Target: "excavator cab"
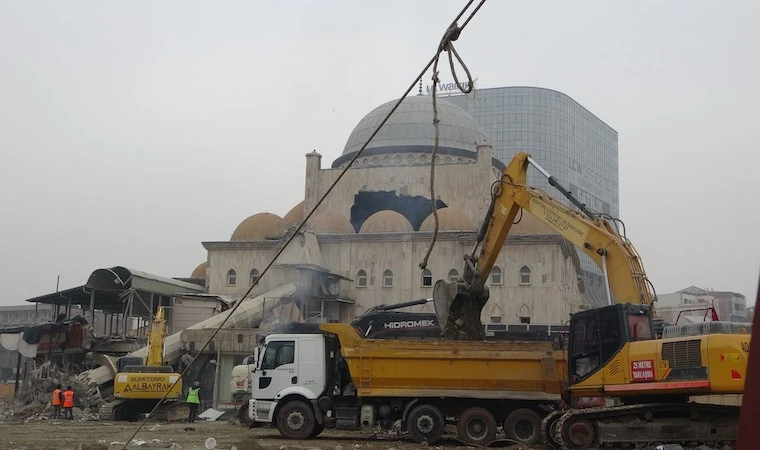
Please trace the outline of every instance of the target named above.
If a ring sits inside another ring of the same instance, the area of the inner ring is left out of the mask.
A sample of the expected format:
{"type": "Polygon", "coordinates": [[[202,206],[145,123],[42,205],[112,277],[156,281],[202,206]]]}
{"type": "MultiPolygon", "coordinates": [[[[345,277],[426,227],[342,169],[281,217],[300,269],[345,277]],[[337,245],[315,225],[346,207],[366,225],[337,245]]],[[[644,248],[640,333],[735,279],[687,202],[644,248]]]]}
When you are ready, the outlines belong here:
{"type": "Polygon", "coordinates": [[[628,341],[649,340],[655,339],[652,323],[651,308],[645,305],[615,304],[609,306],[583,311],[573,315],[570,322],[568,356],[568,368],[570,385],[583,381],[605,365],[628,341]]]}

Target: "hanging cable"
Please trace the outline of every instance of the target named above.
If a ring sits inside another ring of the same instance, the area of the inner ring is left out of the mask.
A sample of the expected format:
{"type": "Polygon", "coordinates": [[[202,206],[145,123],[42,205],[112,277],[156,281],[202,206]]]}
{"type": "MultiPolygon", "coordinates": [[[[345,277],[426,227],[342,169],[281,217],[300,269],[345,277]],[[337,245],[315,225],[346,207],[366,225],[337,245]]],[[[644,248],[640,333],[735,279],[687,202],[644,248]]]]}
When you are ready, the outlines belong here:
{"type": "MultiPolygon", "coordinates": [[[[219,324],[211,335],[182,372],[180,377],[168,388],[159,402],[141,422],[131,437],[127,440],[121,450],[125,450],[145,424],[150,417],[166,399],[169,393],[184,376],[197,359],[213,340],[229,319],[257,285],[296,236],[329,195],[388,120],[432,65],[437,63],[444,40],[443,40],[436,53],[425,66],[386,115],[367,140],[355,154],[306,216],[260,273],[259,277],[248,289],[241,299],[229,311],[223,321],[219,324]]],[[[444,39],[452,30],[456,29],[456,39],[485,1],[480,2],[460,28],[456,26],[457,21],[466,13],[474,0],[469,0],[465,6],[458,14],[445,34],[444,39]]],[[[471,80],[469,86],[473,86],[471,80]]]]}
{"type": "MultiPolygon", "coordinates": [[[[438,66],[441,53],[446,52],[448,56],[450,69],[457,87],[464,95],[473,92],[474,84],[470,71],[454,47],[453,42],[459,38],[461,32],[486,1],[481,0],[460,28],[457,24],[457,19],[451,24],[444,34],[440,42],[433,62],[432,77],[432,100],[434,135],[434,145],[431,157],[430,176],[430,188],[431,206],[434,219],[434,228],[432,237],[427,251],[419,266],[423,270],[427,268],[428,261],[437,240],[439,229],[439,220],[435,190],[435,168],[440,139],[440,121],[438,117],[437,98],[437,89],[439,81],[438,74],[438,66]],[[467,75],[467,86],[463,87],[459,80],[454,64],[455,57],[467,75]]],[[[472,2],[469,2],[464,9],[467,10],[472,2]]]]}

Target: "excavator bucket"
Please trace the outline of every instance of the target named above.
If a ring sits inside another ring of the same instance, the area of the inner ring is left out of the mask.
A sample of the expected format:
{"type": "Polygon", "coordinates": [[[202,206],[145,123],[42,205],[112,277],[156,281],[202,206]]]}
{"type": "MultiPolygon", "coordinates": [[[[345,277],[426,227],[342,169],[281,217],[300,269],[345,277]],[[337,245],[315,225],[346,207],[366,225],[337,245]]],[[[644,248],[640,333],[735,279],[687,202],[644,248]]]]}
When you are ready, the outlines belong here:
{"type": "Polygon", "coordinates": [[[481,319],[481,311],[488,299],[488,291],[486,287],[484,292],[476,294],[466,291],[463,286],[454,282],[448,282],[444,280],[438,280],[434,286],[433,293],[433,299],[436,313],[444,338],[455,340],[481,340],[485,337],[481,319]]]}

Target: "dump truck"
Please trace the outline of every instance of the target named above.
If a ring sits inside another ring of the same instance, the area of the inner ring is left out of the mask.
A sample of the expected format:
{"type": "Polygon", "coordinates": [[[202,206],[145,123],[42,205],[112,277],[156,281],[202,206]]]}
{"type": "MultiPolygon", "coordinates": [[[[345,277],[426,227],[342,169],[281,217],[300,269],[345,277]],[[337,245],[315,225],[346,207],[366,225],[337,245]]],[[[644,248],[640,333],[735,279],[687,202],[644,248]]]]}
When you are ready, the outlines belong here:
{"type": "Polygon", "coordinates": [[[347,430],[368,429],[390,429],[399,424],[416,442],[432,444],[441,438],[447,421],[456,422],[458,438],[470,444],[484,445],[494,441],[499,425],[503,426],[508,437],[519,442],[534,443],[540,440],[540,420],[555,408],[564,387],[565,359],[562,351],[551,342],[469,341],[450,341],[440,338],[368,338],[353,324],[333,323],[329,324],[292,324],[282,332],[268,335],[252,374],[253,396],[249,403],[249,414],[257,424],[273,424],[284,438],[305,439],[316,437],[325,427],[347,430]]]}

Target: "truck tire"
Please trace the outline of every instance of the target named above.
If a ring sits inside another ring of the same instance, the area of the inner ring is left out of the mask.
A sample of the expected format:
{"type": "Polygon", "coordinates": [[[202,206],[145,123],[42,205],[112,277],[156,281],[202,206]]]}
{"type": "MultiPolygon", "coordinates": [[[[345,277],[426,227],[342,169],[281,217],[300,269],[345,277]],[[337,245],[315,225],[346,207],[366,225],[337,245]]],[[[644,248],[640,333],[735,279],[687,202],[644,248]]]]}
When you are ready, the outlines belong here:
{"type": "Polygon", "coordinates": [[[418,443],[434,444],[440,439],[443,434],[445,427],[445,420],[443,414],[434,406],[426,404],[422,404],[413,408],[407,418],[407,429],[414,440],[418,443]]]}
{"type": "Polygon", "coordinates": [[[497,424],[493,415],[486,409],[479,407],[471,407],[464,412],[459,418],[457,422],[457,431],[459,439],[464,442],[478,446],[486,446],[494,440],[497,430],[497,424]]]}
{"type": "Polygon", "coordinates": [[[542,420],[538,413],[528,408],[521,408],[515,410],[508,415],[504,423],[504,430],[507,437],[523,445],[532,445],[538,443],[541,437],[541,424],[542,420]]]}
{"type": "Polygon", "coordinates": [[[285,438],[302,440],[310,438],[314,430],[316,423],[314,413],[311,407],[307,404],[301,401],[294,400],[287,403],[281,407],[277,415],[277,427],[281,435],[285,438]]]}
{"type": "Polygon", "coordinates": [[[315,438],[324,430],[324,426],[319,424],[316,424],[310,436],[310,438],[315,438]]]}

